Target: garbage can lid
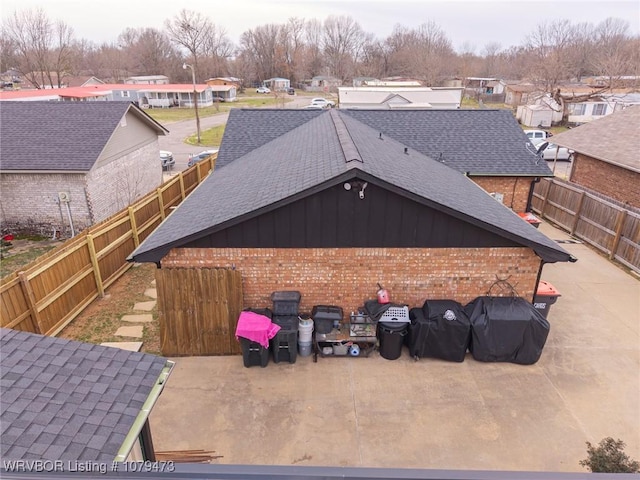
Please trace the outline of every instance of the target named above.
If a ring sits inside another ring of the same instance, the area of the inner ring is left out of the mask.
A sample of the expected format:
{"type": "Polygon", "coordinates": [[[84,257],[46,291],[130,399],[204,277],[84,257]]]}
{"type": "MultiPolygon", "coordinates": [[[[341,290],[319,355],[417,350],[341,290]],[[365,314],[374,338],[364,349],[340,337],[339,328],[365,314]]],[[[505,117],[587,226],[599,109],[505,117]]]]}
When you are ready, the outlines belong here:
{"type": "Polygon", "coordinates": [[[409,324],[404,322],[392,322],[394,323],[386,322],[380,322],[380,326],[384,329],[391,333],[392,332],[402,332],[407,329],[408,329],[409,324]]]}
{"type": "Polygon", "coordinates": [[[556,288],[553,285],[546,281],[541,280],[539,283],[537,291],[537,295],[554,296],[560,296],[560,294],[556,288]]]}

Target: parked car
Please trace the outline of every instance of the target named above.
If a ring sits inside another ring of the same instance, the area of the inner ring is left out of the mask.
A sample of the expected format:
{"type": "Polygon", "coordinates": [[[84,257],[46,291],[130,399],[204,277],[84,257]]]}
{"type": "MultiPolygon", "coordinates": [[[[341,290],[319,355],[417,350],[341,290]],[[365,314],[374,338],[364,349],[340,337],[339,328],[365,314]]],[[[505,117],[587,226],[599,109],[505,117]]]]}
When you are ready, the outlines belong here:
{"type": "Polygon", "coordinates": [[[197,154],[191,155],[189,157],[188,163],[188,167],[192,166],[196,163],[202,160],[207,158],[218,151],[217,149],[215,150],[206,150],[201,152],[197,154]]]}
{"type": "Polygon", "coordinates": [[[321,97],[317,98],[313,98],[310,103],[313,105],[319,105],[323,107],[324,108],[331,108],[335,106],[335,102],[326,99],[321,97]]]}
{"type": "Polygon", "coordinates": [[[525,133],[530,140],[535,144],[534,140],[541,140],[546,139],[554,135],[550,132],[549,132],[542,130],[524,130],[525,133]]]}
{"type": "Polygon", "coordinates": [[[557,152],[557,161],[571,161],[573,156],[574,151],[564,147],[559,147],[555,144],[546,142],[543,142],[537,145],[538,150],[538,154],[542,156],[543,160],[552,161],[556,158],[556,150],[557,152]]]}
{"type": "Polygon", "coordinates": [[[224,97],[220,95],[215,95],[215,93],[212,97],[213,101],[216,102],[225,102],[225,98],[224,97]]]}
{"type": "Polygon", "coordinates": [[[173,156],[172,152],[168,151],[160,150],[160,158],[163,171],[164,170],[170,170],[174,167],[175,163],[175,160],[173,156]]]}
{"type": "Polygon", "coordinates": [[[319,104],[309,104],[302,108],[306,109],[310,109],[323,110],[325,107],[319,104]]]}
{"type": "Polygon", "coordinates": [[[266,94],[272,93],[270,92],[272,91],[268,88],[263,86],[264,87],[258,87],[256,90],[257,93],[266,94]]]}
{"type": "Polygon", "coordinates": [[[288,94],[291,95],[295,95],[295,91],[294,88],[288,88],[287,91],[288,94]]]}

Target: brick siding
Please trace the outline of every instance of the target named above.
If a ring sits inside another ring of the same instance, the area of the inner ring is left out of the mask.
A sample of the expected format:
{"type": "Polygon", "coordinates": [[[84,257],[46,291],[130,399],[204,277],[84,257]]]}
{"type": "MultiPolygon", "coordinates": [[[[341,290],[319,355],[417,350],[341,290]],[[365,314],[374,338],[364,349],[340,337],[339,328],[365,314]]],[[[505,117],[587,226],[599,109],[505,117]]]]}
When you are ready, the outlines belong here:
{"type": "Polygon", "coordinates": [[[475,177],[469,177],[489,194],[494,192],[503,194],[503,204],[516,212],[526,212],[527,202],[531,185],[533,179],[528,177],[475,177]]]}
{"type": "Polygon", "coordinates": [[[86,178],[88,202],[92,217],[93,223],[100,222],[129,205],[156,188],[162,183],[162,170],[157,142],[153,142],[145,146],[137,149],[100,168],[90,171],[86,178]]]}
{"type": "Polygon", "coordinates": [[[70,196],[69,208],[74,229],[78,232],[92,224],[85,194],[85,175],[69,173],[65,174],[55,173],[32,174],[22,173],[4,173],[0,176],[1,202],[1,221],[4,229],[17,233],[25,232],[39,234],[47,236],[53,236],[54,230],[66,234],[70,233],[69,216],[66,204],[59,202],[58,192],[67,192],[70,196]]]}
{"type": "Polygon", "coordinates": [[[275,290],[297,290],[302,293],[301,312],[310,312],[313,305],[339,305],[347,312],[361,308],[365,300],[375,298],[378,281],[389,290],[392,301],[420,307],[426,299],[453,299],[465,304],[487,291],[497,278],[508,279],[520,295],[531,300],[541,260],[528,248],[412,249],[370,248],[336,249],[204,249],[173,249],[161,262],[163,268],[234,267],[241,272],[243,279],[244,308],[271,306],[270,294],[275,290]]]}
{"type": "Polygon", "coordinates": [[[640,208],[640,173],[607,163],[582,154],[576,153],[573,163],[570,177],[570,181],[601,193],[623,203],[627,203],[633,207],[640,208]]]}

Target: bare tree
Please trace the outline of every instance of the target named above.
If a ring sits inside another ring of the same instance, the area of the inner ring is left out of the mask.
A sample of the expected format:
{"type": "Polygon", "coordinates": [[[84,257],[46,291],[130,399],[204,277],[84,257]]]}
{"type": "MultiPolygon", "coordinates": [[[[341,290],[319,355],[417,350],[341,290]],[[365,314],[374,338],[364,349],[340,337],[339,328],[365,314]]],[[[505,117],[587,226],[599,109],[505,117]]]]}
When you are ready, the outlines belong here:
{"type": "Polygon", "coordinates": [[[305,70],[310,78],[323,72],[324,61],[323,58],[321,44],[322,46],[322,26],[321,22],[315,19],[305,21],[305,41],[306,45],[305,62],[305,70]]]}
{"type": "Polygon", "coordinates": [[[14,67],[36,88],[53,87],[59,87],[63,85],[63,80],[71,68],[71,64],[73,51],[72,46],[74,41],[72,29],[62,21],[53,22],[47,17],[42,8],[38,8],[31,10],[17,11],[5,20],[2,30],[2,34],[13,48],[14,58],[17,63],[14,67]]]}
{"type": "Polygon", "coordinates": [[[325,61],[330,74],[344,81],[353,75],[355,63],[359,60],[363,46],[366,42],[367,36],[358,23],[349,16],[330,16],[324,21],[323,36],[323,50],[325,57],[325,61]]]}
{"type": "Polygon", "coordinates": [[[144,74],[148,75],[169,72],[171,68],[179,60],[179,53],[172,44],[168,36],[164,33],[156,29],[150,28],[144,28],[136,29],[128,28],[121,33],[118,39],[118,44],[126,62],[127,70],[139,75],[144,74]]]}
{"type": "Polygon", "coordinates": [[[276,24],[267,24],[249,30],[243,33],[240,38],[241,48],[246,59],[254,64],[254,68],[252,77],[260,81],[279,75],[280,60],[278,56],[280,32],[281,27],[276,24]]]}
{"type": "Polygon", "coordinates": [[[183,9],[173,18],[165,21],[165,27],[169,37],[175,44],[184,49],[191,58],[190,61],[195,69],[196,75],[200,74],[198,67],[201,56],[205,54],[205,49],[207,45],[209,33],[214,27],[209,19],[199,13],[183,9]]]}
{"type": "Polygon", "coordinates": [[[557,20],[550,23],[544,23],[537,26],[536,30],[527,37],[526,44],[532,62],[529,73],[541,90],[548,93],[554,92],[562,81],[567,80],[569,76],[566,66],[569,62],[571,49],[574,39],[574,30],[568,20],[557,20]]]}
{"type": "Polygon", "coordinates": [[[637,64],[634,65],[630,60],[633,54],[631,45],[633,43],[629,34],[628,35],[629,26],[628,22],[620,19],[608,18],[595,27],[596,48],[593,57],[593,65],[596,73],[607,78],[609,87],[614,88],[617,84],[621,76],[627,75],[632,71],[637,69],[637,64]]]}
{"type": "Polygon", "coordinates": [[[502,48],[501,44],[498,42],[491,42],[486,44],[484,48],[484,60],[485,58],[483,76],[488,77],[496,76],[497,64],[497,58],[502,48]]]}

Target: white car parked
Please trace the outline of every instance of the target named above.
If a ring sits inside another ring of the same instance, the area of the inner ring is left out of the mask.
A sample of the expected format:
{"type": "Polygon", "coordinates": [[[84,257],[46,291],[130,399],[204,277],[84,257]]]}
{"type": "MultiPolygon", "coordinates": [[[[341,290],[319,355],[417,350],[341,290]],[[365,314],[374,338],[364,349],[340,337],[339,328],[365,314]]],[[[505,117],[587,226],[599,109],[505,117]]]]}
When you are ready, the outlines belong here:
{"type": "Polygon", "coordinates": [[[319,98],[313,98],[311,101],[311,105],[318,105],[322,107],[323,108],[331,108],[335,106],[335,102],[326,99],[321,97],[317,97],[319,98]]]}
{"type": "Polygon", "coordinates": [[[546,142],[539,142],[536,147],[539,153],[543,159],[549,161],[553,161],[556,157],[556,150],[557,152],[557,161],[571,161],[574,152],[565,147],[559,147],[555,144],[546,142]]]}
{"type": "Polygon", "coordinates": [[[258,87],[256,90],[257,93],[266,94],[272,93],[270,92],[272,91],[268,88],[263,86],[262,87],[258,87]]]}

